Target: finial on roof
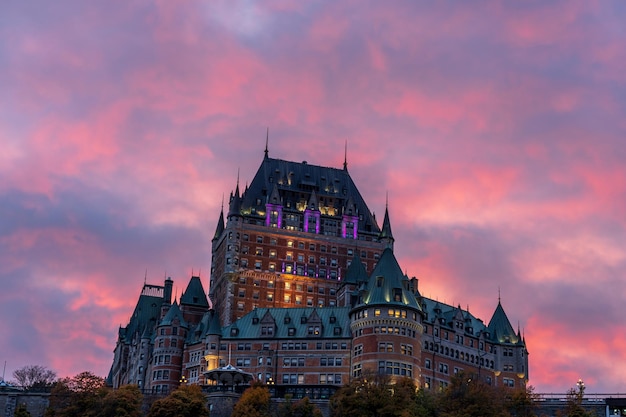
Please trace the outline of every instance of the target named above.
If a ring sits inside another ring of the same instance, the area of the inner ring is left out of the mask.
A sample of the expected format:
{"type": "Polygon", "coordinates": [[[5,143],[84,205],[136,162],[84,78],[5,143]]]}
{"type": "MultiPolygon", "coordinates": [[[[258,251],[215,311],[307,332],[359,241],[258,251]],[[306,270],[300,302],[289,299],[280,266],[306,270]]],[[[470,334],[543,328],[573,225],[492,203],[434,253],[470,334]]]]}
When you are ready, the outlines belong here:
{"type": "Polygon", "coordinates": [[[269,132],[269,127],[267,127],[266,137],[266,141],[264,153],[266,160],[268,157],[268,150],[269,132]]]}
{"type": "Polygon", "coordinates": [[[347,171],[347,138],[345,142],[344,157],[344,162],[343,167],[344,171],[347,171]]]}
{"type": "Polygon", "coordinates": [[[144,281],[144,285],[146,285],[147,279],[147,267],[145,270],[144,281]]]}
{"type": "Polygon", "coordinates": [[[221,210],[221,212],[223,212],[224,206],[224,192],[222,195],[221,210]]]}
{"type": "Polygon", "coordinates": [[[501,298],[500,287],[498,287],[498,302],[500,305],[501,301],[501,298]]]}

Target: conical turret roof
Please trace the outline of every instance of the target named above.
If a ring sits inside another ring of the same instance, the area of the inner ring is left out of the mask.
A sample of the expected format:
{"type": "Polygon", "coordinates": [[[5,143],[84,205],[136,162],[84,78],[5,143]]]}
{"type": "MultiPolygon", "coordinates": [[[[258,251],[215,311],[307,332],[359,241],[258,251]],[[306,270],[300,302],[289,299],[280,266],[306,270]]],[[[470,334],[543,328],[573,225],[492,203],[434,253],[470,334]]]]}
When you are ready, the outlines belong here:
{"type": "Polygon", "coordinates": [[[175,301],[170,308],[165,316],[158,325],[163,326],[167,326],[172,325],[177,318],[181,327],[187,327],[187,324],[181,312],[177,301],[175,301]]]}
{"type": "Polygon", "coordinates": [[[359,256],[355,250],[355,254],[346,272],[342,283],[347,284],[357,284],[368,281],[368,276],[365,267],[362,262],[359,256]]]}
{"type": "Polygon", "coordinates": [[[421,309],[414,295],[405,287],[404,275],[391,249],[387,247],[383,252],[378,263],[369,280],[367,287],[367,293],[363,298],[363,304],[372,304],[395,305],[411,307],[421,312],[421,309]]]}
{"type": "Polygon", "coordinates": [[[392,243],[393,243],[395,239],[394,238],[392,232],[389,218],[388,207],[386,207],[384,217],[383,223],[381,231],[379,235],[379,240],[384,241],[382,240],[386,240],[392,243]]]}
{"type": "Polygon", "coordinates": [[[488,328],[492,339],[502,343],[517,343],[519,339],[506,314],[499,300],[498,304],[494,313],[489,323],[488,328]]]}

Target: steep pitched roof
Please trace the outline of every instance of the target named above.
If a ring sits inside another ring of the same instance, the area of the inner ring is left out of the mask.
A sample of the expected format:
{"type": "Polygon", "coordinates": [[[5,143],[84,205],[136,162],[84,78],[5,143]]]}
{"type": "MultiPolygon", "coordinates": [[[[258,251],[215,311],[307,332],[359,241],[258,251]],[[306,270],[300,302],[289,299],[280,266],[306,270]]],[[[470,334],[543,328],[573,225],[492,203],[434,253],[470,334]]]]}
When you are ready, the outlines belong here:
{"type": "MultiPolygon", "coordinates": [[[[297,206],[301,204],[306,205],[311,199],[311,194],[315,193],[315,200],[321,205],[322,199],[325,206],[332,207],[337,213],[332,215],[341,216],[346,203],[351,198],[358,213],[359,219],[358,229],[360,233],[371,233],[373,237],[379,234],[380,230],[364,200],[349,174],[347,170],[325,167],[309,164],[305,162],[294,162],[271,158],[266,156],[263,160],[249,187],[241,198],[241,202],[238,212],[248,216],[264,217],[261,213],[265,213],[268,196],[274,196],[274,190],[278,191],[284,211],[298,211],[297,206]]],[[[231,204],[231,209],[236,200],[236,191],[231,204]]]]}
{"type": "Polygon", "coordinates": [[[363,304],[370,304],[395,305],[412,307],[419,311],[422,310],[416,299],[415,295],[410,292],[405,285],[404,274],[401,269],[393,252],[390,248],[386,248],[383,252],[377,265],[370,277],[367,287],[367,292],[363,299],[363,304]]]}
{"type": "Polygon", "coordinates": [[[215,233],[213,239],[214,240],[218,239],[222,234],[223,233],[225,228],[224,215],[223,209],[222,207],[218,221],[218,222],[215,233]]]}
{"type": "Polygon", "coordinates": [[[514,330],[499,300],[498,304],[494,313],[489,323],[488,328],[492,339],[500,342],[501,343],[517,343],[519,339],[514,330]]]}
{"type": "Polygon", "coordinates": [[[180,299],[180,303],[185,305],[194,306],[204,307],[208,308],[209,304],[203,287],[200,278],[197,276],[192,276],[186,290],[183,294],[180,299]]]}
{"type": "Polygon", "coordinates": [[[156,323],[160,316],[161,306],[163,302],[163,287],[154,285],[144,284],[142,291],[134,311],[126,327],[120,327],[118,335],[121,341],[129,343],[135,333],[140,337],[147,327],[152,327],[156,323]]]}

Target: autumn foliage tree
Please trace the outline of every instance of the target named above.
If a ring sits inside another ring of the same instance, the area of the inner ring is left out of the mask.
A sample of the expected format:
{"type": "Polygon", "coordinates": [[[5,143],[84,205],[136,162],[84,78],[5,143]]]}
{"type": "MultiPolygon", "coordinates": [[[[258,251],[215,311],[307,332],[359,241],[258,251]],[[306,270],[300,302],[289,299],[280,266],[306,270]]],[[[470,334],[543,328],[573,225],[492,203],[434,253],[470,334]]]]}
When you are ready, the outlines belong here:
{"type": "Polygon", "coordinates": [[[139,417],[143,416],[141,408],[143,395],[137,385],[125,385],[115,390],[110,389],[103,398],[98,417],[139,417]]]}
{"type": "Polygon", "coordinates": [[[269,409],[270,405],[270,397],[269,389],[264,385],[260,383],[255,383],[244,392],[239,400],[236,404],[230,417],[271,417],[269,409]]]}
{"type": "Polygon", "coordinates": [[[96,417],[101,410],[101,403],[108,390],[104,387],[105,383],[104,378],[97,376],[90,372],[83,372],[73,377],[69,377],[58,380],[53,386],[49,400],[50,404],[46,414],[47,417],[96,417]]]}
{"type": "Polygon", "coordinates": [[[323,417],[322,411],[312,403],[308,397],[305,397],[293,403],[291,396],[286,396],[285,401],[279,405],[276,415],[276,417],[323,417]]]}
{"type": "Polygon", "coordinates": [[[349,384],[339,389],[330,399],[331,417],[423,417],[429,415],[429,406],[423,404],[424,396],[419,396],[414,382],[408,378],[403,378],[394,382],[386,375],[369,375],[369,376],[354,380],[349,384]]]}
{"type": "Polygon", "coordinates": [[[206,405],[206,399],[200,387],[196,385],[182,385],[166,397],[158,400],[153,403],[147,417],[209,417],[209,411],[206,405]]]}

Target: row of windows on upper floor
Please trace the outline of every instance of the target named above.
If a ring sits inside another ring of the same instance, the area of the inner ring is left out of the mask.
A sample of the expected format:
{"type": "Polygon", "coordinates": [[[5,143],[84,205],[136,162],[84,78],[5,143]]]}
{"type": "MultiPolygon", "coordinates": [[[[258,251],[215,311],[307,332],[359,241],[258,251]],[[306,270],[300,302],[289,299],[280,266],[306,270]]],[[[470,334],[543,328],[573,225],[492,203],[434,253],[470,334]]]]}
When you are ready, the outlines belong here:
{"type": "MultiPolygon", "coordinates": [[[[447,330],[442,330],[438,327],[434,327],[424,324],[424,334],[432,333],[433,336],[442,340],[451,341],[451,333],[447,330]]],[[[474,347],[476,342],[476,337],[467,337],[452,331],[454,335],[454,342],[463,345],[474,347]]],[[[490,345],[486,345],[482,340],[478,340],[478,346],[479,350],[486,350],[487,346],[491,352],[494,347],[490,345]]],[[[483,335],[487,335],[489,333],[482,333],[483,335]]]]}
{"type": "MultiPolygon", "coordinates": [[[[409,317],[413,320],[417,320],[417,313],[413,311],[408,311],[405,309],[390,308],[388,309],[380,309],[378,308],[373,310],[374,317],[382,317],[405,318],[409,317]]],[[[359,311],[355,316],[355,319],[369,318],[368,317],[370,313],[369,310],[364,309],[359,311]]]]}
{"type": "MultiPolygon", "coordinates": [[[[323,367],[338,367],[343,366],[343,357],[322,357],[318,359],[318,366],[323,367]]],[[[304,367],[306,362],[306,358],[302,356],[298,357],[286,357],[282,358],[282,367],[304,367]]],[[[253,358],[247,357],[236,358],[236,367],[249,367],[253,365],[253,358]]],[[[257,356],[256,366],[272,366],[273,362],[272,357],[257,356]]]]}
{"type": "Polygon", "coordinates": [[[483,357],[479,354],[475,355],[461,350],[451,348],[430,342],[424,340],[423,345],[423,350],[430,351],[434,354],[438,353],[444,356],[463,361],[479,366],[483,366],[492,369],[494,368],[494,361],[483,357]]]}
{"type": "MultiPolygon", "coordinates": [[[[472,348],[476,346],[476,342],[474,338],[470,337],[465,337],[464,335],[454,334],[454,342],[458,344],[472,348]]],[[[424,327],[424,334],[428,334],[430,328],[434,337],[439,337],[441,333],[441,340],[451,341],[449,332],[445,330],[441,331],[436,327],[433,328],[426,325],[424,327]]],[[[496,354],[497,352],[497,347],[491,344],[486,344],[481,340],[477,341],[478,350],[496,354]]],[[[515,348],[502,347],[502,356],[507,357],[514,357],[515,348]]],[[[521,357],[524,357],[524,349],[519,350],[521,357]]]]}
{"type": "MultiPolygon", "coordinates": [[[[470,322],[466,325],[460,321],[455,321],[453,327],[452,323],[448,323],[445,318],[441,317],[441,318],[431,320],[432,325],[434,329],[438,328],[436,324],[442,327],[446,327],[454,331],[458,330],[472,335],[474,334],[474,329],[470,322]]],[[[485,331],[480,331],[479,335],[481,334],[486,337],[489,337],[489,333],[485,331]]],[[[428,322],[428,313],[425,313],[423,321],[424,323],[428,322]]],[[[422,307],[423,311],[427,311],[427,306],[424,304],[422,307]]]]}
{"type": "MultiPolygon", "coordinates": [[[[227,238],[231,240],[234,238],[239,239],[241,235],[244,242],[255,242],[258,244],[268,244],[274,246],[284,246],[295,249],[313,251],[318,251],[322,253],[339,254],[344,254],[350,257],[355,255],[355,249],[351,248],[338,247],[333,245],[319,244],[311,242],[297,241],[290,239],[286,239],[261,235],[251,235],[246,233],[242,234],[230,231],[227,238]]],[[[362,249],[357,252],[362,259],[378,259],[381,253],[373,251],[367,251],[362,249]]],[[[232,246],[227,246],[227,250],[238,250],[237,245],[230,244],[232,246]]],[[[242,250],[249,250],[249,246],[242,245],[242,250]]]]}
{"type": "MultiPolygon", "coordinates": [[[[336,288],[334,287],[335,283],[330,283],[331,287],[325,287],[323,283],[317,282],[313,284],[304,284],[300,282],[296,282],[289,280],[279,281],[285,284],[282,287],[286,290],[294,290],[298,292],[303,292],[305,288],[307,293],[312,293],[316,292],[322,295],[326,293],[326,288],[328,288],[328,294],[332,296],[336,295],[336,288]],[[317,291],[314,289],[317,288],[317,291]]],[[[249,279],[249,277],[244,276],[240,276],[237,282],[241,285],[251,285],[255,287],[267,287],[268,289],[272,289],[276,288],[276,283],[273,279],[265,280],[258,278],[249,279]]]]}
{"type": "MultiPolygon", "coordinates": [[[[287,263],[283,262],[279,269],[275,262],[270,262],[265,270],[266,272],[273,273],[279,272],[289,274],[302,276],[306,277],[327,279],[332,280],[340,280],[341,277],[337,269],[329,269],[317,267],[308,267],[305,265],[299,265],[295,263],[287,263]]],[[[245,258],[240,260],[237,258],[229,258],[226,259],[227,265],[231,265],[240,266],[241,269],[245,269],[249,268],[249,264],[248,259],[245,258]]],[[[254,265],[254,270],[259,271],[263,271],[263,262],[260,260],[255,260],[254,265]]]]}
{"type": "MultiPolygon", "coordinates": [[[[326,295],[327,291],[329,296],[334,297],[337,293],[335,288],[328,288],[328,292],[326,287],[321,286],[317,288],[317,291],[315,291],[315,287],[312,285],[294,284],[290,282],[286,281],[284,284],[283,289],[286,291],[292,291],[295,293],[304,293],[305,291],[310,294],[316,293],[320,295],[326,295]]],[[[245,298],[249,290],[245,288],[238,288],[237,293],[239,298],[245,298]]],[[[251,291],[253,299],[259,299],[260,291],[262,290],[254,289],[251,291]]],[[[274,282],[272,280],[270,285],[268,285],[268,289],[273,289],[274,282]]]]}
{"type": "MultiPolygon", "coordinates": [[[[294,298],[290,295],[284,295],[282,302],[284,304],[290,304],[301,305],[309,307],[316,307],[322,308],[326,306],[326,303],[330,307],[334,307],[337,305],[337,301],[335,299],[331,299],[327,301],[323,298],[319,298],[316,300],[312,297],[306,297],[306,303],[303,302],[302,296],[296,295],[294,298]]],[[[246,302],[237,302],[237,312],[246,312],[246,302]]],[[[265,297],[265,302],[274,302],[275,298],[273,293],[267,293],[265,297]]],[[[259,307],[259,304],[253,302],[251,307],[254,309],[259,307]]],[[[253,295],[253,300],[257,300],[253,295]]]]}
{"type": "MultiPolygon", "coordinates": [[[[364,230],[359,230],[358,234],[353,229],[352,233],[347,233],[343,236],[343,227],[331,226],[325,226],[320,232],[315,227],[308,231],[309,233],[313,233],[331,237],[343,237],[347,239],[352,239],[370,242],[376,240],[377,233],[373,233],[365,234],[360,232],[368,233],[373,231],[371,225],[366,225],[364,230]]],[[[308,232],[303,229],[303,224],[299,222],[295,222],[292,223],[288,221],[281,225],[281,229],[298,232],[308,232]]],[[[279,227],[277,223],[268,225],[266,219],[257,219],[243,218],[244,223],[259,226],[279,227]]]]}

